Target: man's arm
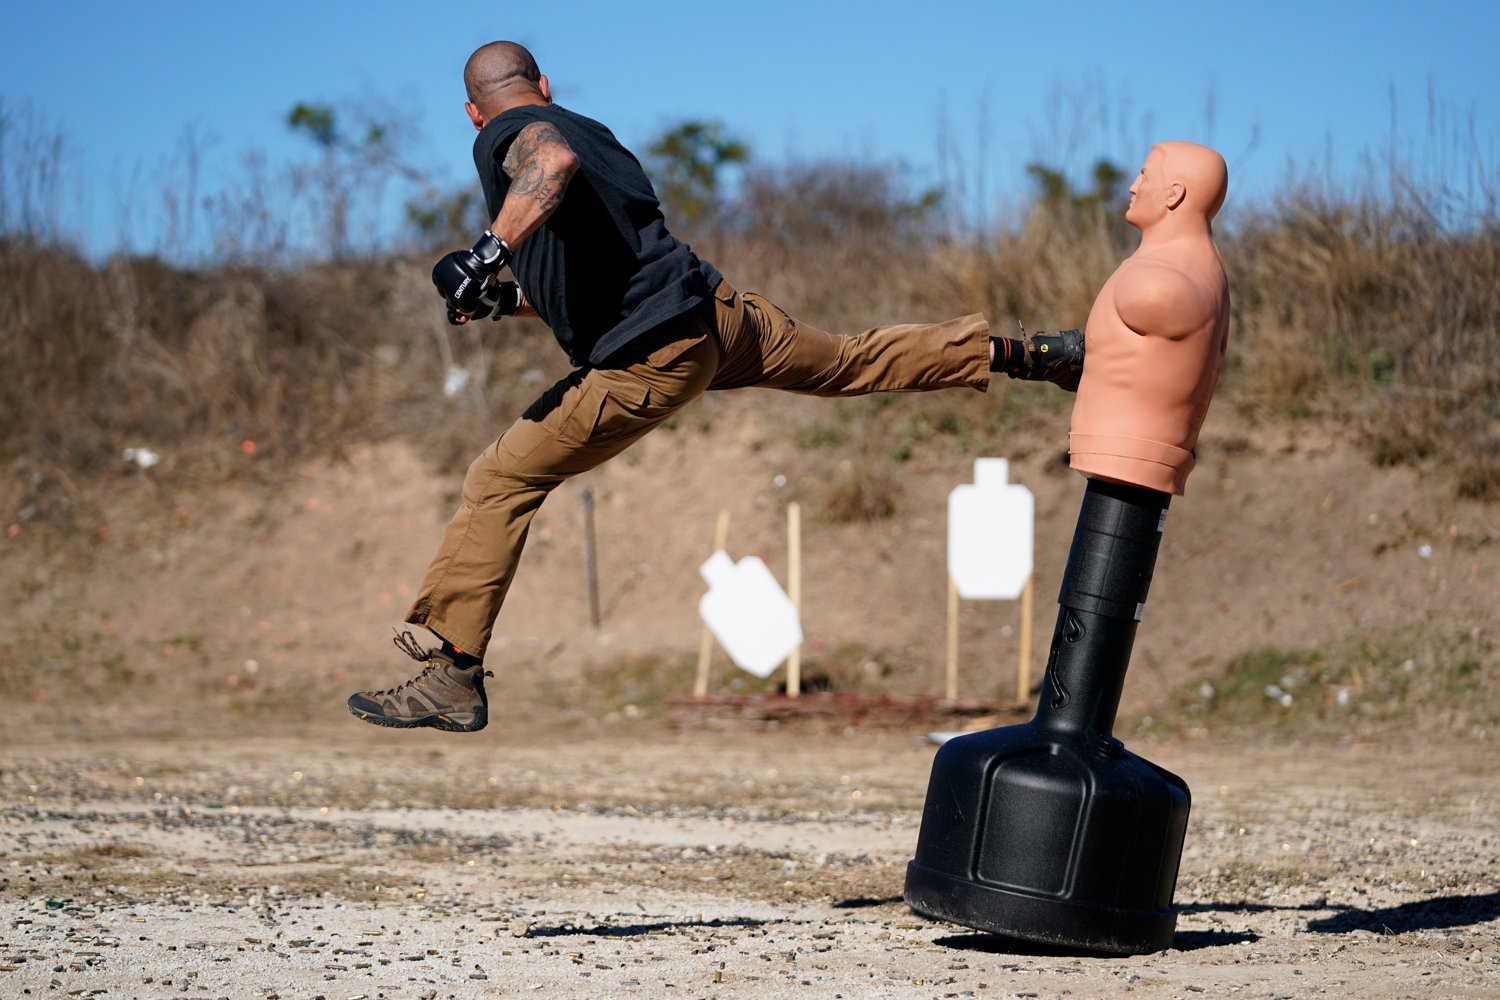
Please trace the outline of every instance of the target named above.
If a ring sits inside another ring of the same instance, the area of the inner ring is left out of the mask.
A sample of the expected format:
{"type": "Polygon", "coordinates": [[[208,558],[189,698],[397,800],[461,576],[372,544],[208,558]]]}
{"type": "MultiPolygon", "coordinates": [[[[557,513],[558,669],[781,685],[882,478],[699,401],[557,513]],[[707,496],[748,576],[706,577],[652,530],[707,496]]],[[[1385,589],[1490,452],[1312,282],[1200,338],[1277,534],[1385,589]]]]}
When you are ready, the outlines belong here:
{"type": "MultiPolygon", "coordinates": [[[[512,180],[507,195],[491,227],[470,252],[459,251],[444,257],[434,269],[433,282],[449,304],[449,322],[460,325],[475,317],[491,313],[484,296],[493,295],[495,276],[510,262],[511,254],[549,218],[561,203],[567,187],[579,165],[578,157],[557,129],[547,122],[534,122],[519,130],[501,166],[512,180]]],[[[535,311],[518,294],[517,310],[496,312],[496,316],[511,314],[535,317],[535,311]]]]}
{"type": "Polygon", "coordinates": [[[546,122],[533,122],[522,129],[514,139],[502,164],[502,169],[511,179],[511,184],[501,208],[491,227],[492,231],[507,243],[512,250],[516,249],[546,221],[561,203],[567,187],[580,165],[577,155],[554,125],[546,122]]]}

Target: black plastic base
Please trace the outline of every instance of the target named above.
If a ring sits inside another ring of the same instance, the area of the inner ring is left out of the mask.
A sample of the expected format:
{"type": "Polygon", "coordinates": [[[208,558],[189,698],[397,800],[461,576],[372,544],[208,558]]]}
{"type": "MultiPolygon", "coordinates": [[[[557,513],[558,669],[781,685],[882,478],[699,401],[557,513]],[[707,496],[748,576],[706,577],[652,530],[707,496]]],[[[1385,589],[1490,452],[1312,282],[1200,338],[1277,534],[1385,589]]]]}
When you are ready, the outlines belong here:
{"type": "Polygon", "coordinates": [[[943,745],[934,760],[915,857],[908,867],[905,900],[919,913],[985,931],[1093,951],[1138,955],[1170,947],[1176,922],[1172,899],[1190,806],[1189,788],[1182,779],[1129,752],[1111,734],[1136,630],[1143,611],[1170,497],[1137,487],[1089,481],[1059,597],[1060,606],[1036,718],[1029,723],[960,737],[943,745]]]}
{"type": "Polygon", "coordinates": [[[916,857],[908,866],[904,898],[917,912],[972,928],[1033,941],[1120,954],[1150,953],[1170,947],[1177,922],[1171,900],[1191,801],[1186,782],[1107,739],[1090,744],[1047,733],[1030,723],[961,737],[943,745],[934,764],[916,857]]]}
{"type": "Polygon", "coordinates": [[[914,861],[908,863],[905,898],[913,910],[924,915],[977,930],[1081,952],[1133,955],[1160,952],[1170,947],[1175,931],[1176,916],[1156,913],[1131,913],[1033,896],[956,877],[925,868],[914,861]]]}

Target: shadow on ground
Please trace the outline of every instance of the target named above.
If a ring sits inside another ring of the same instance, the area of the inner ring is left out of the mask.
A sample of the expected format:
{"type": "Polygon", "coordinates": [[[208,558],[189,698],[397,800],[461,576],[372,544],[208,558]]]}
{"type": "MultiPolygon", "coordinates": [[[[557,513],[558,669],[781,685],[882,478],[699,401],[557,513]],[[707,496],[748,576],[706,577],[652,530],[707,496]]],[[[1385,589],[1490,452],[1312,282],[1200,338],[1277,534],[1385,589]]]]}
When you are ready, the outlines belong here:
{"type": "Polygon", "coordinates": [[[877,907],[891,905],[904,905],[904,898],[900,895],[887,897],[856,897],[839,901],[833,904],[833,909],[857,909],[877,907]]]}
{"type": "Polygon", "coordinates": [[[935,945],[956,950],[1029,957],[1066,957],[1121,958],[1128,957],[1110,953],[1030,941],[991,933],[973,933],[946,936],[933,940],[935,945]]]}
{"type": "Polygon", "coordinates": [[[614,938],[644,936],[663,931],[674,931],[689,928],[759,927],[775,921],[746,918],[730,919],[664,921],[649,923],[617,925],[603,924],[588,926],[565,924],[553,926],[532,926],[527,929],[523,936],[533,938],[567,937],[574,936],[614,938]]]}
{"type": "Polygon", "coordinates": [[[1402,904],[1394,907],[1371,909],[1344,908],[1332,916],[1309,921],[1308,930],[1317,933],[1346,933],[1358,930],[1365,930],[1381,934],[1469,926],[1500,918],[1500,892],[1479,895],[1448,896],[1402,904]]]}
{"type": "MultiPolygon", "coordinates": [[[[1116,959],[1132,957],[1115,953],[1082,948],[1036,942],[989,933],[975,933],[963,935],[953,935],[936,939],[933,944],[958,950],[1028,957],[1074,957],[1116,959]]],[[[1170,951],[1187,952],[1253,942],[1260,939],[1259,934],[1222,931],[1180,931],[1175,934],[1170,951]]]]}
{"type": "MultiPolygon", "coordinates": [[[[1033,957],[1083,957],[1116,958],[1125,957],[1113,953],[1041,943],[990,933],[976,932],[971,934],[957,934],[935,939],[933,943],[939,946],[959,950],[1033,957]]],[[[1259,934],[1209,930],[1205,931],[1178,931],[1174,936],[1171,950],[1186,952],[1258,941],[1259,934]]],[[[870,908],[905,904],[902,896],[885,897],[859,897],[847,899],[833,904],[835,909],[870,908]]],[[[1195,904],[1181,908],[1180,912],[1197,912],[1209,910],[1238,910],[1273,909],[1274,907],[1246,904],[1242,907],[1232,904],[1195,904]]]]}
{"type": "Polygon", "coordinates": [[[1337,934],[1361,930],[1384,934],[1469,926],[1500,919],[1500,892],[1478,895],[1446,896],[1375,909],[1365,909],[1326,903],[1313,903],[1285,906],[1238,901],[1194,903],[1179,908],[1182,913],[1216,912],[1242,913],[1279,912],[1324,912],[1333,911],[1332,915],[1309,920],[1307,930],[1314,933],[1337,934]]]}
{"type": "Polygon", "coordinates": [[[1204,949],[1256,942],[1262,938],[1259,934],[1248,932],[1237,932],[1214,930],[1204,931],[1177,931],[1174,935],[1171,951],[1188,952],[1204,949]]]}

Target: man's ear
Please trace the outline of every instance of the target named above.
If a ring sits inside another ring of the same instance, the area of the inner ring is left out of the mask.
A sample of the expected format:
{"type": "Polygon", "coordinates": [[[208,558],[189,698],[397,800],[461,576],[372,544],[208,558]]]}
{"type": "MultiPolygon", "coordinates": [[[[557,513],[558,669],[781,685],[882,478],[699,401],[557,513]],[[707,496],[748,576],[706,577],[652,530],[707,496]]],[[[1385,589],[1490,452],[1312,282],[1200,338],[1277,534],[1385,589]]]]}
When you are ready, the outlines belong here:
{"type": "Polygon", "coordinates": [[[552,98],[549,78],[544,74],[540,74],[537,85],[538,91],[548,104],[552,104],[552,98]]]}
{"type": "Polygon", "coordinates": [[[1167,196],[1166,203],[1168,210],[1174,210],[1180,206],[1184,199],[1186,194],[1185,186],[1180,182],[1174,182],[1169,186],[1167,196]]]}
{"type": "Polygon", "coordinates": [[[486,123],[486,117],[473,102],[466,102],[464,106],[470,120],[476,130],[482,130],[486,123]]]}

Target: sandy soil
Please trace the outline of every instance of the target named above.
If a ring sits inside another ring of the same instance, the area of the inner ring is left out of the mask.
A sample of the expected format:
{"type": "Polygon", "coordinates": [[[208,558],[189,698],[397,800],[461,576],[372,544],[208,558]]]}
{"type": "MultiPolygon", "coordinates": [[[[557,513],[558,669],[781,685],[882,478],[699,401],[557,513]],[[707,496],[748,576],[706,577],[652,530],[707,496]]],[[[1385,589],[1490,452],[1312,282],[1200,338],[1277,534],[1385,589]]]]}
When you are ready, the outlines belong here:
{"type": "MultiPolygon", "coordinates": [[[[456,502],[461,475],[434,473],[408,442],[394,441],[308,464],[275,489],[247,480],[207,491],[191,480],[128,471],[105,484],[71,484],[52,471],[14,500],[41,511],[0,547],[0,682],[29,701],[49,700],[49,718],[93,725],[80,701],[62,697],[30,663],[159,686],[146,699],[228,696],[249,704],[270,691],[340,675],[329,691],[388,686],[408,677],[411,665],[389,645],[456,502]]],[[[699,564],[711,553],[718,511],[730,511],[729,554],[759,554],[785,580],[785,503],[799,497],[804,507],[803,614],[808,670],[867,665],[860,687],[926,695],[943,691],[946,623],[946,497],[956,484],[972,481],[972,456],[931,446],[900,468],[898,508],[890,519],[841,525],[822,520],[818,483],[841,475],[833,450],[799,450],[790,429],[818,415],[854,413],[833,401],[750,392],[715,395],[688,411],[694,421],[652,435],[617,460],[562,486],[539,513],[487,661],[505,679],[560,681],[632,658],[692,659],[698,647],[699,564]],[[588,627],[580,491],[594,490],[602,626],[588,627]]],[[[1493,615],[1500,602],[1500,520],[1494,507],[1455,498],[1449,480],[1411,468],[1377,469],[1334,426],[1265,427],[1226,408],[1208,423],[1188,495],[1173,503],[1124,698],[1125,711],[1143,711],[1177,685],[1213,675],[1243,650],[1378,646],[1425,669],[1444,657],[1475,657],[1489,676],[1500,677],[1493,615]]],[[[1057,593],[1084,485],[1064,464],[1067,411],[1011,441],[989,442],[983,451],[1012,457],[1011,477],[1037,495],[1035,642],[1044,651],[1055,618],[1057,593]]],[[[961,612],[961,694],[984,701],[1012,696],[1019,630],[1016,602],[965,602],[961,612]]],[[[736,675],[721,656],[712,683],[721,689],[736,675]]],[[[972,406],[998,405],[975,394],[972,406]]]]}
{"type": "Polygon", "coordinates": [[[491,730],[472,736],[359,729],[353,721],[311,737],[7,742],[0,759],[0,995],[19,996],[334,998],[536,996],[831,997],[1492,997],[1500,995],[1500,803],[1485,742],[1285,745],[1197,740],[1131,746],[1187,778],[1196,795],[1176,900],[1182,909],[1172,950],[1130,959],[1059,952],[922,920],[899,901],[933,751],[914,730],[714,722],[674,727],[640,720],[529,734],[491,730]]]}
{"type": "MultiPolygon", "coordinates": [[[[77,483],[59,469],[20,470],[4,482],[8,525],[0,561],[0,996],[475,997],[503,995],[745,997],[1500,997],[1500,804],[1492,757],[1500,720],[1500,529],[1495,507],[1454,499],[1451,482],[1427,469],[1375,469],[1337,426],[1270,427],[1222,408],[1209,420],[1189,494],[1174,504],[1126,688],[1121,732],[1133,749],[1186,777],[1196,796],[1176,899],[1182,910],[1172,951],[1128,960],[1052,952],[923,921],[899,901],[933,751],[917,737],[954,719],[848,725],[834,717],[767,723],[655,706],[663,695],[687,693],[701,629],[695,611],[718,510],[731,511],[730,554],[758,553],[784,574],[785,502],[804,503],[804,663],[858,692],[929,696],[943,689],[946,494],[971,476],[973,455],[927,446],[901,467],[893,518],[846,525],[819,517],[819,488],[842,474],[837,452],[797,449],[792,429],[843,404],[735,393],[703,401],[682,424],[558,491],[539,515],[490,659],[499,723],[473,737],[374,730],[343,711],[349,690],[398,684],[415,669],[388,644],[455,502],[459,476],[434,474],[409,442],[372,444],[276,478],[244,473],[210,486],[163,468],[77,483]],[[1220,684],[1236,656],[1268,648],[1323,654],[1337,672],[1288,714],[1250,689],[1248,719],[1221,725],[1178,696],[1220,684]],[[603,624],[588,628],[578,493],[595,490],[603,624]]],[[[1061,464],[1065,411],[978,448],[1012,458],[1012,477],[1037,494],[1037,642],[1044,649],[1083,484],[1061,464]]],[[[962,695],[994,703],[1014,691],[1015,605],[964,606],[962,695]]],[[[711,688],[750,690],[720,653],[711,688]]]]}

